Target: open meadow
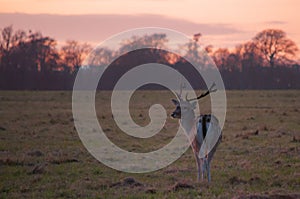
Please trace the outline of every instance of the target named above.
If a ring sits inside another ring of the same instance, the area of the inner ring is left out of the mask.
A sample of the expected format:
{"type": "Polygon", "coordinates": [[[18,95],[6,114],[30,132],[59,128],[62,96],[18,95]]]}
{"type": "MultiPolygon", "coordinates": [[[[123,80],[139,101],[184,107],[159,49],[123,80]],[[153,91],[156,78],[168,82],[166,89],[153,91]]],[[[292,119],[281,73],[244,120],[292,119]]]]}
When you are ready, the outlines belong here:
{"type": "MultiPolygon", "coordinates": [[[[223,139],[211,163],[212,183],[197,182],[195,159],[190,148],[180,159],[167,167],[158,171],[144,174],[131,174],[114,170],[97,161],[86,149],[81,142],[74,126],[74,120],[72,116],[72,91],[0,91],[0,198],[248,198],[252,195],[267,196],[271,198],[282,196],[294,198],[300,198],[300,90],[279,91],[269,90],[265,91],[227,91],[227,115],[223,135],[223,139]]],[[[110,95],[108,91],[100,91],[96,98],[97,116],[108,138],[120,147],[128,151],[141,152],[148,152],[159,148],[170,142],[177,131],[179,121],[168,118],[165,126],[160,133],[148,139],[133,138],[123,133],[115,124],[109,109],[110,95]]],[[[140,125],[146,125],[149,121],[148,111],[150,106],[155,103],[163,104],[169,116],[175,108],[171,101],[175,96],[166,91],[138,91],[133,95],[130,105],[132,118],[140,125]]],[[[198,103],[203,112],[209,112],[209,96],[198,103]]]]}

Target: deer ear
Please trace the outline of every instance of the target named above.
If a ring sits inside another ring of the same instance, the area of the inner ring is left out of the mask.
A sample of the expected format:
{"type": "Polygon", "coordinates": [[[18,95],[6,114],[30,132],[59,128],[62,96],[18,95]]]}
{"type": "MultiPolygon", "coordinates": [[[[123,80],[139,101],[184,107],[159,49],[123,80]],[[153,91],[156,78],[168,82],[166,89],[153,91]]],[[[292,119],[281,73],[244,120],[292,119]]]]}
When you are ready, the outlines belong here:
{"type": "Polygon", "coordinates": [[[172,99],[173,104],[177,106],[179,103],[176,99],[172,99]]]}
{"type": "Polygon", "coordinates": [[[191,103],[193,109],[195,109],[197,104],[197,101],[191,103]]]}

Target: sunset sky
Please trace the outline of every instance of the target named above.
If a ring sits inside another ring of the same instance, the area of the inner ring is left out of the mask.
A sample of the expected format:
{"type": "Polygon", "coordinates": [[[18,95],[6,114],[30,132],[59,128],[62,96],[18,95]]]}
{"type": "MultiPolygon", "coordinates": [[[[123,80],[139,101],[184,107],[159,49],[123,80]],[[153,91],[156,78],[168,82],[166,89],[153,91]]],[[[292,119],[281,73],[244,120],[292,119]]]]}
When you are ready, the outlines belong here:
{"type": "Polygon", "coordinates": [[[232,47],[239,43],[249,40],[258,32],[267,28],[280,28],[287,32],[289,37],[295,41],[300,47],[300,1],[296,0],[253,0],[249,1],[235,0],[126,0],[15,0],[0,0],[0,28],[12,24],[15,29],[21,28],[24,29],[38,30],[47,35],[51,36],[60,41],[71,39],[93,43],[98,43],[112,35],[131,28],[137,28],[147,26],[156,26],[174,29],[189,35],[200,32],[204,35],[202,42],[205,44],[211,44],[217,47],[232,47]]]}

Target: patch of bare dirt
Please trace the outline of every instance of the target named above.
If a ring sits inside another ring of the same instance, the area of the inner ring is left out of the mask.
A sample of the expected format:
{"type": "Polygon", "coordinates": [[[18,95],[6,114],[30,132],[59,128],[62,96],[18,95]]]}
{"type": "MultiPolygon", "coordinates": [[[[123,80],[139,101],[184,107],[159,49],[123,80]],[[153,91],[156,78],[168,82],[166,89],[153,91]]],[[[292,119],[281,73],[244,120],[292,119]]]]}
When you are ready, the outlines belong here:
{"type": "Polygon", "coordinates": [[[256,131],[247,132],[239,134],[238,134],[235,136],[236,138],[249,139],[250,136],[255,136],[259,135],[259,130],[254,130],[256,131]]]}
{"type": "Polygon", "coordinates": [[[145,193],[149,194],[153,194],[157,193],[157,190],[153,188],[147,188],[145,192],[145,193]]]}
{"type": "Polygon", "coordinates": [[[54,164],[58,164],[71,163],[75,163],[79,162],[79,160],[75,158],[60,158],[62,159],[58,159],[50,160],[49,163],[54,164]]]}
{"type": "Polygon", "coordinates": [[[194,186],[186,182],[179,182],[175,183],[172,187],[171,185],[170,191],[178,191],[184,189],[194,189],[194,186]]]}
{"type": "Polygon", "coordinates": [[[1,126],[0,127],[0,131],[6,131],[6,128],[5,128],[1,126]]]}
{"type": "Polygon", "coordinates": [[[137,181],[132,177],[128,177],[124,179],[119,182],[113,183],[109,186],[112,187],[138,187],[143,186],[143,184],[137,181]]]}
{"type": "Polygon", "coordinates": [[[47,163],[40,163],[42,164],[38,164],[33,167],[28,173],[29,174],[40,174],[45,173],[47,165],[47,163]]]}
{"type": "Polygon", "coordinates": [[[29,151],[27,154],[27,155],[32,156],[41,157],[39,156],[44,156],[44,155],[41,151],[37,150],[32,150],[34,151],[29,151]]]}
{"type": "Polygon", "coordinates": [[[247,181],[242,179],[235,176],[231,177],[228,181],[230,184],[235,185],[242,184],[246,184],[247,182],[247,181]]]}

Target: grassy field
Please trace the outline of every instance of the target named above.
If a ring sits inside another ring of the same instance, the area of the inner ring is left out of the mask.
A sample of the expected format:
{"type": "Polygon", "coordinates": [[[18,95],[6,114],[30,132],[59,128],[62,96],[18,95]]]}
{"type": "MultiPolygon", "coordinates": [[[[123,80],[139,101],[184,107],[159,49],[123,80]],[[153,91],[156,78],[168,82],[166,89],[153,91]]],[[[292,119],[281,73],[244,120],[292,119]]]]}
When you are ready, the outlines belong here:
{"type": "MultiPolygon", "coordinates": [[[[155,172],[140,174],[130,174],[117,171],[105,166],[92,157],[82,144],[74,127],[71,106],[71,92],[0,91],[0,198],[245,198],[254,195],[267,196],[271,198],[288,195],[292,198],[300,198],[300,91],[227,91],[228,103],[227,115],[222,142],[218,148],[211,165],[212,175],[212,183],[197,182],[195,160],[190,149],[177,161],[165,168],[155,172]]],[[[169,119],[161,132],[153,137],[145,140],[130,137],[121,132],[114,123],[109,108],[109,92],[99,92],[96,98],[97,113],[100,122],[108,137],[117,145],[129,151],[145,152],[160,148],[171,140],[178,128],[178,121],[169,119]]],[[[160,103],[164,105],[169,115],[173,111],[174,107],[170,100],[173,96],[169,92],[161,91],[143,91],[135,93],[131,101],[131,115],[138,124],[143,125],[149,123],[148,112],[149,106],[154,103],[160,103]]],[[[199,104],[205,113],[210,111],[205,108],[209,103],[209,99],[205,99],[199,104]]]]}

